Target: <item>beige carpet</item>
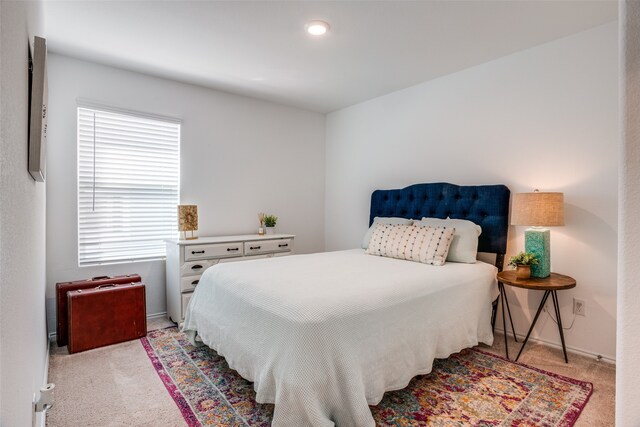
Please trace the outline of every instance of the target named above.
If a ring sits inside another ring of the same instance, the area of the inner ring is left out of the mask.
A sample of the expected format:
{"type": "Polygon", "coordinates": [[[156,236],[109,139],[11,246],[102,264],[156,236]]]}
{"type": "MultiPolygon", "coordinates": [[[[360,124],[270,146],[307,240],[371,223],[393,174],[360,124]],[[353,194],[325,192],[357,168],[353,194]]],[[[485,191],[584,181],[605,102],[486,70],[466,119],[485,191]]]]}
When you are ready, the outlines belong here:
{"type": "MultiPolygon", "coordinates": [[[[55,406],[48,412],[47,425],[51,427],[102,426],[186,426],[182,416],[160,380],[140,342],[138,340],[76,354],[70,356],[65,347],[59,348],[52,344],[49,374],[49,381],[56,384],[55,406]]],[[[570,353],[570,364],[565,364],[560,350],[530,342],[521,358],[521,362],[549,371],[594,383],[594,393],[577,423],[576,427],[599,426],[614,426],[615,366],[570,353]]],[[[503,339],[497,339],[493,347],[482,346],[482,349],[504,355],[503,339]]],[[[149,323],[149,330],[171,325],[168,321],[160,319],[149,323]]],[[[510,343],[510,354],[515,354],[518,344],[510,343]]]]}
{"type": "MultiPolygon", "coordinates": [[[[56,383],[54,407],[47,413],[47,426],[65,427],[112,426],[186,426],[183,417],[158,376],[139,340],[124,343],[69,355],[66,347],[59,348],[52,342],[49,370],[49,382],[56,383]]],[[[151,330],[170,325],[170,321],[150,321],[147,329],[151,330]]]]}

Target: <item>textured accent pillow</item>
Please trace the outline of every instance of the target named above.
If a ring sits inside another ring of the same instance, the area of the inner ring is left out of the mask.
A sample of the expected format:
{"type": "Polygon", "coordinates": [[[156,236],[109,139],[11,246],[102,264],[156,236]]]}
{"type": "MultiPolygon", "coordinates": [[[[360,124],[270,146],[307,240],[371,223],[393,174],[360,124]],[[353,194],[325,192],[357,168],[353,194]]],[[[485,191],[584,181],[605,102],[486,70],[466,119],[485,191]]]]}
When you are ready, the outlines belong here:
{"type": "Polygon", "coordinates": [[[377,223],[374,228],[369,246],[366,253],[373,255],[388,257],[419,262],[439,266],[444,264],[455,232],[453,228],[405,225],[399,224],[387,224],[377,223]]]}
{"type": "Polygon", "coordinates": [[[362,246],[363,249],[367,249],[374,229],[375,225],[379,223],[386,224],[395,224],[412,225],[413,221],[412,219],[408,219],[395,217],[375,217],[373,223],[366,233],[363,239],[362,246]]]}
{"type": "Polygon", "coordinates": [[[471,221],[460,219],[443,219],[423,217],[421,221],[414,222],[414,225],[455,228],[455,233],[447,257],[447,261],[451,262],[470,263],[475,263],[477,258],[478,238],[482,231],[480,226],[471,221]]]}

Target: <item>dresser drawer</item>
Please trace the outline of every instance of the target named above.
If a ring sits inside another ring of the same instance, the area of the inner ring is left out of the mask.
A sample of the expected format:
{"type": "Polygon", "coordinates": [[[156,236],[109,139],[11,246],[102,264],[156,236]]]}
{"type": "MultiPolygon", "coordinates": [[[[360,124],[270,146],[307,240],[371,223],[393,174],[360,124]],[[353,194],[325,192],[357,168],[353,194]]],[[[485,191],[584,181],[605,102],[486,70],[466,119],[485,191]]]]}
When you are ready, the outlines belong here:
{"type": "Polygon", "coordinates": [[[246,242],[244,244],[244,252],[247,256],[255,254],[269,253],[280,252],[287,252],[291,251],[292,247],[292,239],[276,239],[274,240],[265,240],[246,242]]]}
{"type": "Polygon", "coordinates": [[[190,261],[183,263],[180,267],[180,276],[182,277],[201,274],[208,268],[218,263],[220,261],[217,259],[211,259],[209,260],[190,261]]]}
{"type": "Polygon", "coordinates": [[[217,263],[220,264],[225,263],[236,262],[245,261],[246,259],[246,257],[235,257],[231,258],[225,258],[217,260],[217,263]]]}
{"type": "Polygon", "coordinates": [[[242,242],[238,242],[234,243],[211,244],[199,245],[188,245],[184,247],[184,257],[185,261],[197,260],[211,258],[217,258],[241,256],[243,255],[243,249],[242,242]]]}
{"type": "Polygon", "coordinates": [[[197,275],[195,276],[183,277],[180,281],[180,288],[181,292],[189,292],[193,291],[198,284],[201,277],[201,275],[197,275]]]}
{"type": "Polygon", "coordinates": [[[264,259],[273,257],[275,255],[273,253],[269,254],[256,254],[248,255],[242,259],[247,261],[249,260],[264,259]]]}

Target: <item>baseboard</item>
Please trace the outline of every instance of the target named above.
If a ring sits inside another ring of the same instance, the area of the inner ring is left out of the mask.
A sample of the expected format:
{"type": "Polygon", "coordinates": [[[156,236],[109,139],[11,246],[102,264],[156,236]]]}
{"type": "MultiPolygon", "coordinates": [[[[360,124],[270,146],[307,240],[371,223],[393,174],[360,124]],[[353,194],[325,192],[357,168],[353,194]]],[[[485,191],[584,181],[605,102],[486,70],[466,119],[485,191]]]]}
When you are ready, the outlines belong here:
{"type": "Polygon", "coordinates": [[[167,312],[158,312],[160,313],[156,313],[148,315],[147,316],[147,320],[163,317],[165,317],[167,316],[167,312]]]}
{"type": "Polygon", "coordinates": [[[50,347],[50,342],[51,341],[47,342],[46,354],[45,363],[45,367],[43,377],[43,385],[48,384],[48,373],[50,358],[50,353],[51,345],[50,347]]]}
{"type": "MultiPolygon", "coordinates": [[[[165,312],[160,312],[158,313],[154,313],[147,316],[147,320],[149,320],[162,317],[166,317],[167,313],[165,312]]],[[[57,336],[56,332],[52,332],[48,334],[49,340],[49,342],[55,342],[57,338],[57,336]]],[[[48,362],[48,357],[47,359],[47,364],[48,362]]]]}
{"type": "MultiPolygon", "coordinates": [[[[598,361],[603,361],[607,363],[615,364],[617,359],[605,356],[580,348],[566,345],[567,352],[573,353],[597,360],[598,361]]],[[[530,342],[535,342],[549,346],[561,350],[563,345],[542,338],[530,336],[529,339],[530,342]]],[[[503,331],[496,326],[494,334],[494,339],[499,339],[504,336],[503,331]]],[[[520,346],[526,335],[516,334],[516,337],[520,339],[520,346]]],[[[513,333],[507,332],[507,336],[513,337],[513,333]]]]}
{"type": "MultiPolygon", "coordinates": [[[[48,373],[50,357],[50,336],[47,342],[46,349],[44,370],[43,377],[42,386],[48,384],[48,373]]],[[[33,416],[33,420],[32,425],[35,427],[46,427],[46,412],[41,412],[37,413],[34,411],[33,416]]],[[[39,395],[35,394],[34,395],[35,398],[39,398],[39,395]]],[[[32,410],[36,407],[33,405],[32,410]]]]}

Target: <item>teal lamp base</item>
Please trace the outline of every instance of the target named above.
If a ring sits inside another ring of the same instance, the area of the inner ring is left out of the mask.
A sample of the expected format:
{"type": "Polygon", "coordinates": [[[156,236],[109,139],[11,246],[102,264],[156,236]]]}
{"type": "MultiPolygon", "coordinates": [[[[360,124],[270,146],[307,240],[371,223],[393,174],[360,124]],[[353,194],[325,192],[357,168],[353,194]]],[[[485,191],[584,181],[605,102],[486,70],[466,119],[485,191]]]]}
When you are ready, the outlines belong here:
{"type": "Polygon", "coordinates": [[[550,231],[547,229],[539,229],[532,228],[525,230],[525,251],[535,254],[538,260],[538,264],[531,266],[531,277],[542,278],[548,277],[550,274],[550,231]]]}

